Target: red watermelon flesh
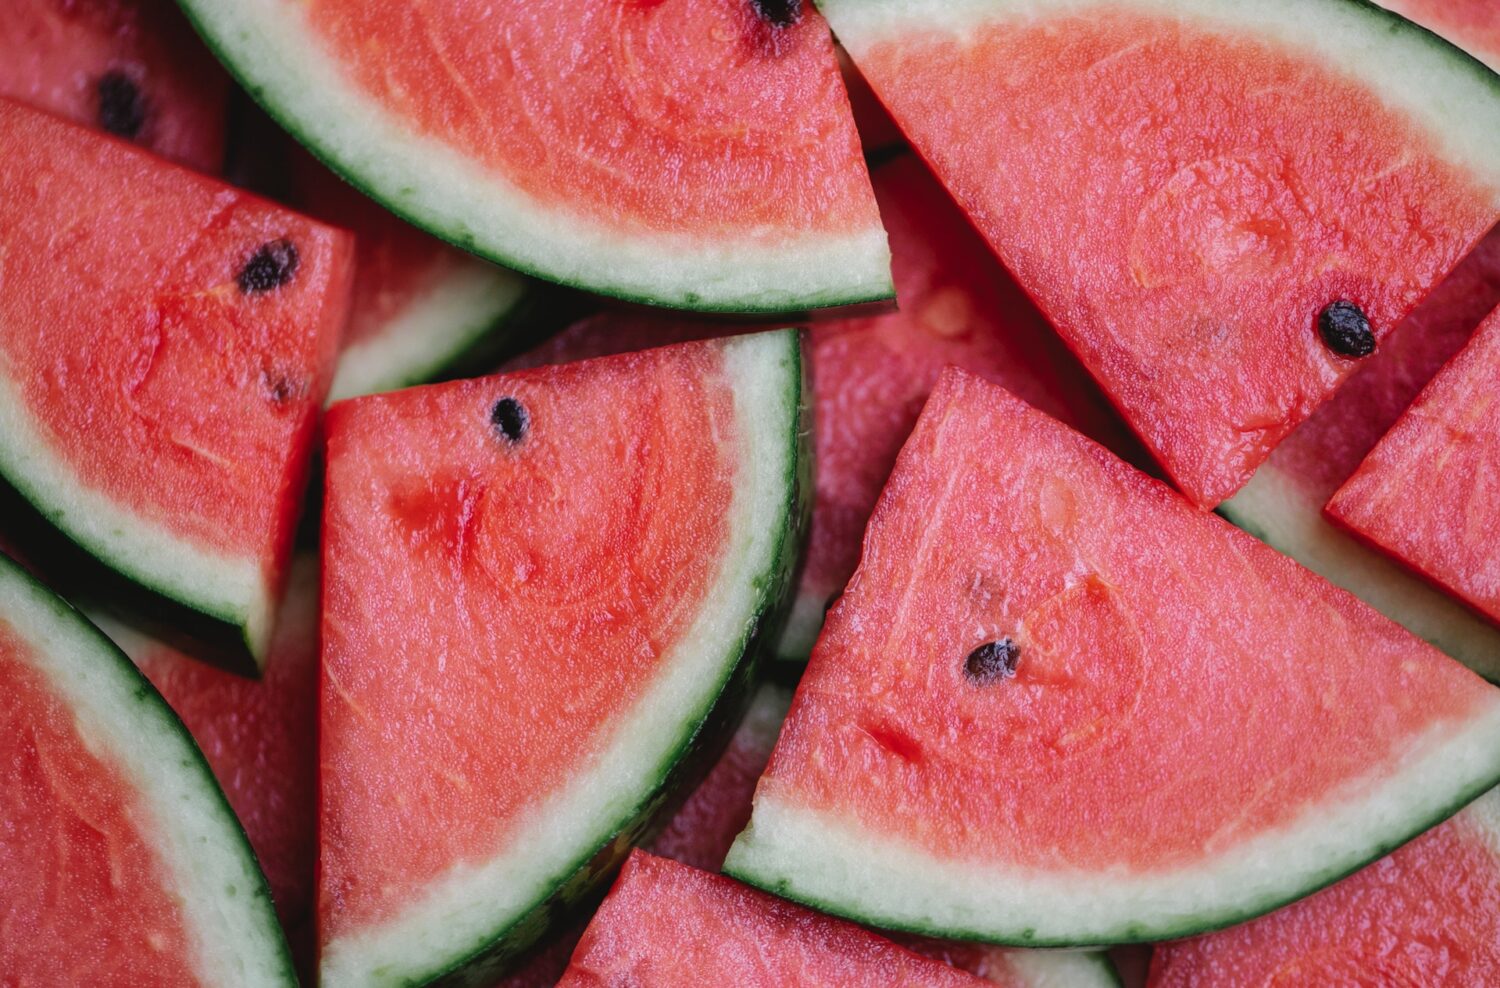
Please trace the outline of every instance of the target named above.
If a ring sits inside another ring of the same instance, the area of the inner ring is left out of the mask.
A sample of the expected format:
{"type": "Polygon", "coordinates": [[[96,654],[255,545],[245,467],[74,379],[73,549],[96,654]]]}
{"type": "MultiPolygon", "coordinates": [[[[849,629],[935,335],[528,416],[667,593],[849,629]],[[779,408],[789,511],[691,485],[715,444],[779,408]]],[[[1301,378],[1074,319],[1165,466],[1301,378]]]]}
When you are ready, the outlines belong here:
{"type": "Polygon", "coordinates": [[[1335,300],[1353,300],[1381,340],[1500,216],[1495,149],[1451,149],[1495,125],[1429,113],[1446,101],[1420,91],[1429,67],[1444,86],[1467,85],[1462,104],[1489,112],[1497,93],[1488,74],[1414,32],[1390,32],[1387,16],[1338,0],[1243,9],[1170,0],[1089,0],[1044,13],[1015,0],[949,5],[943,0],[906,4],[838,0],[820,5],[856,63],[914,143],[1186,494],[1208,508],[1239,489],[1266,455],[1358,366],[1320,340],[1319,314],[1335,300]],[[1382,76],[1370,52],[1340,58],[1337,37],[1393,46],[1381,56],[1434,63],[1382,76]]]}
{"type": "Polygon", "coordinates": [[[866,930],[749,888],[730,879],[638,851],[633,853],[580,943],[558,988],[602,988],[607,985],[638,984],[664,988],[727,983],[747,988],[795,985],[886,986],[890,985],[979,986],[986,983],[975,976],[911,952],[866,930]]]}
{"type": "Polygon", "coordinates": [[[1152,959],[1149,988],[1258,988],[1308,985],[1389,986],[1446,986],[1478,988],[1500,984],[1500,791],[1489,793],[1459,815],[1338,884],[1259,920],[1204,937],[1158,947],[1152,959]]]}
{"type": "Polygon", "coordinates": [[[0,28],[0,93],[133,141],[159,154],[205,172],[218,172],[223,160],[228,78],[196,37],[172,0],[8,0],[0,28]]]}
{"type": "Polygon", "coordinates": [[[1330,516],[1455,594],[1492,619],[1500,623],[1500,522],[1494,509],[1500,494],[1500,312],[1499,308],[1477,331],[1473,340],[1441,371],[1327,504],[1330,516]]]}
{"type": "Polygon", "coordinates": [[[1379,4],[1437,33],[1475,56],[1495,70],[1500,72],[1500,5],[1491,0],[1378,0],[1379,4]]]}

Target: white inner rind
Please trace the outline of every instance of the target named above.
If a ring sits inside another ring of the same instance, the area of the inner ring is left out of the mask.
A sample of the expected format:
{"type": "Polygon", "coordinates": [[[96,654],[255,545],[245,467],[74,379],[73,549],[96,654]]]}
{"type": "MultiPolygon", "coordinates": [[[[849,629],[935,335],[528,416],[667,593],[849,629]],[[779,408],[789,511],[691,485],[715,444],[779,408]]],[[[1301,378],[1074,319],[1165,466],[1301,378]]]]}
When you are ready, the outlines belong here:
{"type": "Polygon", "coordinates": [[[793,523],[794,439],[798,425],[799,340],[794,330],[730,338],[723,342],[725,373],[734,390],[732,428],[721,434],[733,441],[734,489],[727,517],[727,538],[720,564],[691,626],[658,663],[656,676],[639,700],[597,744],[598,755],[557,790],[542,797],[508,835],[506,849],[487,861],[456,865],[388,921],[336,939],[324,946],[320,971],[322,988],[366,988],[406,984],[429,977],[470,954],[539,904],[625,823],[662,781],[685,744],[708,716],[740,657],[740,650],[793,523]]]}
{"type": "Polygon", "coordinates": [[[39,672],[72,713],[82,742],[94,756],[119,771],[139,796],[147,816],[138,833],[162,861],[189,935],[194,969],[203,984],[229,988],[296,985],[268,891],[242,831],[184,727],[128,661],[97,629],[7,562],[0,562],[0,621],[9,624],[27,644],[39,672]]]}
{"type": "Polygon", "coordinates": [[[88,485],[62,456],[58,456],[14,383],[13,371],[0,372],[0,473],[56,527],[98,560],[126,577],[191,608],[240,628],[247,646],[259,665],[263,662],[273,624],[274,596],[269,576],[256,558],[219,552],[178,535],[161,524],[133,512],[107,494],[88,485]]]}
{"type": "Polygon", "coordinates": [[[1278,470],[1274,459],[1263,465],[1237,495],[1218,508],[1229,520],[1360,599],[1491,681],[1500,681],[1500,630],[1389,558],[1361,544],[1322,517],[1321,504],[1302,493],[1295,479],[1278,470]]]}
{"type": "Polygon", "coordinates": [[[472,258],[461,256],[373,335],[342,350],[326,403],[425,382],[506,318],[527,293],[530,284],[524,277],[472,258]]]}
{"type": "Polygon", "coordinates": [[[1022,988],[1120,988],[1120,983],[1108,961],[1100,953],[1032,950],[1012,950],[1005,955],[1008,972],[1022,988]]]}
{"type": "Polygon", "coordinates": [[[322,157],[395,212],[419,226],[507,267],[614,296],[693,309],[754,312],[788,312],[891,297],[890,259],[884,232],[877,221],[868,229],[836,234],[768,229],[723,229],[714,233],[675,234],[606,224],[531,197],[502,175],[442,141],[422,133],[349,80],[308,22],[305,5],[291,0],[182,0],[182,5],[222,59],[279,121],[322,157]]]}
{"type": "Polygon", "coordinates": [[[942,857],[904,839],[863,827],[851,816],[815,810],[758,791],[751,822],[731,848],[724,871],[751,883],[860,921],[950,937],[1025,945],[1094,945],[1173,938],[1253,918],[1347,873],[1438,820],[1461,800],[1491,785],[1500,777],[1500,702],[1465,722],[1443,722],[1404,742],[1400,762],[1372,766],[1372,772],[1307,805],[1287,824],[1255,835],[1226,850],[1184,865],[1155,870],[1119,866],[1095,870],[1022,867],[979,858],[942,857]]]}
{"type": "Polygon", "coordinates": [[[1436,37],[1390,15],[1350,0],[1100,0],[817,0],[819,7],[857,64],[880,42],[918,40],[940,33],[964,39],[986,23],[1028,22],[1038,24],[1070,14],[1102,9],[1116,9],[1175,18],[1198,27],[1244,38],[1258,38],[1313,55],[1318,62],[1350,76],[1429,133],[1443,158],[1464,168],[1490,191],[1491,201],[1500,208],[1500,81],[1482,65],[1436,37]]]}

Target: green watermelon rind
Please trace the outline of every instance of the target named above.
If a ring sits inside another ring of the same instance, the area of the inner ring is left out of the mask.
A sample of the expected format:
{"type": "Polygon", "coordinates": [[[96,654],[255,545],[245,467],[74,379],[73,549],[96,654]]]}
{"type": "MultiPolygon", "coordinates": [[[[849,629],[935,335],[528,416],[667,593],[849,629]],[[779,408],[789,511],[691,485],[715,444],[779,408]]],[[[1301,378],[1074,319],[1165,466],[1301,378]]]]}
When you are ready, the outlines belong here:
{"type": "Polygon", "coordinates": [[[487,190],[489,198],[499,199],[498,176],[482,173],[456,150],[435,144],[423,149],[420,138],[398,124],[350,85],[280,9],[228,0],[177,0],[195,29],[241,87],[282,127],[339,176],[407,222],[484,259],[532,277],[631,302],[697,312],[791,318],[803,313],[888,301],[895,297],[884,231],[879,226],[840,238],[812,237],[805,248],[767,247],[748,241],[726,250],[708,267],[706,245],[639,237],[629,244],[598,246],[613,235],[597,224],[536,203],[518,191],[489,218],[477,214],[488,203],[450,191],[458,187],[487,190]],[[790,283],[817,277],[819,272],[857,273],[838,284],[792,289],[790,283]],[[606,274],[583,258],[590,253],[631,274],[606,274]],[[692,268],[676,279],[661,277],[659,270],[679,263],[692,268]],[[520,212],[534,210],[536,216],[519,220],[520,212]],[[753,285],[733,286],[734,279],[753,281],[753,285]],[[570,230],[556,234],[559,223],[570,230]]]}
{"type": "Polygon", "coordinates": [[[1228,521],[1351,593],[1488,680],[1500,684],[1500,629],[1413,573],[1328,522],[1315,499],[1300,495],[1296,479],[1280,470],[1274,457],[1261,467],[1241,491],[1216,509],[1228,521]]]}
{"type": "MultiPolygon", "coordinates": [[[[714,667],[719,670],[719,681],[705,694],[698,710],[671,725],[680,731],[653,768],[641,775],[654,781],[648,791],[629,797],[629,804],[592,818],[587,849],[554,869],[525,907],[495,920],[456,949],[441,951],[443,957],[403,964],[420,952],[403,943],[409,934],[375,933],[389,959],[372,963],[368,957],[329,970],[327,949],[320,983],[326,988],[410,985],[479,986],[490,984],[558,923],[570,916],[576,905],[594,895],[636,843],[646,835],[658,811],[708,770],[737,724],[753,689],[762,655],[774,643],[794,588],[794,578],[810,515],[809,385],[801,332],[784,330],[724,340],[722,345],[742,349],[776,387],[776,408],[758,407],[758,415],[774,414],[776,422],[757,429],[766,441],[777,435],[782,472],[775,482],[777,523],[768,533],[760,565],[750,580],[750,606],[743,620],[744,634],[728,643],[714,667]]],[[[346,954],[365,953],[360,947],[334,946],[346,954]]],[[[759,465],[765,466],[768,451],[757,446],[759,465]]]]}
{"type": "Polygon", "coordinates": [[[163,841],[152,848],[178,860],[165,863],[178,882],[186,925],[201,938],[204,926],[216,922],[221,928],[210,942],[197,945],[214,953],[200,959],[199,972],[221,986],[294,986],[298,983],[290,951],[278,921],[270,890],[245,832],[187,727],[130,659],[93,623],[8,558],[0,554],[0,622],[7,623],[47,656],[43,663],[59,662],[57,649],[72,649],[81,656],[65,676],[46,672],[49,683],[85,727],[89,746],[124,766],[127,776],[135,781],[163,841]],[[207,895],[202,885],[216,881],[229,883],[207,895]]]}

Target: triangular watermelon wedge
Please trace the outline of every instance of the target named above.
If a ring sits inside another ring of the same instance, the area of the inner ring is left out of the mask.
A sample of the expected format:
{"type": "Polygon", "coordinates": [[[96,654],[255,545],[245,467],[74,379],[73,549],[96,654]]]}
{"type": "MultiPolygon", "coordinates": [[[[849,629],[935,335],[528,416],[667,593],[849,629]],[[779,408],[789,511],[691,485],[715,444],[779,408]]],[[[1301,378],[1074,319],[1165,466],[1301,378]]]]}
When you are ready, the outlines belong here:
{"type": "Polygon", "coordinates": [[[1114,400],[1181,490],[1202,507],[1212,507],[1241,487],[1274,446],[1315,409],[1500,216],[1500,78],[1436,37],[1361,0],[1063,0],[825,0],[819,5],[867,80],[998,253],[1114,400]]]}
{"type": "Polygon", "coordinates": [[[0,487],[5,507],[0,523],[28,557],[75,593],[130,609],[155,630],[252,672],[268,648],[302,498],[318,411],[329,381],[348,302],[352,245],[349,235],[45,113],[0,98],[0,229],[5,230],[0,262],[0,487]]]}
{"type": "Polygon", "coordinates": [[[466,0],[387,5],[351,0],[261,0],[183,0],[182,6],[229,68],[285,128],[358,186],[412,223],[509,268],[598,293],[683,309],[780,314],[890,298],[889,256],[827,27],[810,4],[777,0],[676,0],[633,4],[613,0],[490,4],[478,10],[466,0]]]}
{"type": "Polygon", "coordinates": [[[6,772],[0,783],[0,973],[12,985],[213,985],[228,988],[296,988],[296,977],[262,876],[240,827],[187,730],[126,657],[81,615],[39,584],[8,558],[0,555],[0,740],[6,772]]]}
{"type": "Polygon", "coordinates": [[[360,398],[335,404],[327,416],[320,802],[320,981],[326,987],[421,983],[444,974],[476,981],[498,972],[611,871],[675,788],[696,780],[741,710],[755,652],[778,631],[805,528],[807,472],[803,361],[799,334],[783,330],[360,398]]]}
{"type": "Polygon", "coordinates": [[[1205,937],[1158,947],[1153,955],[1148,988],[1262,988],[1285,985],[1450,986],[1472,988],[1500,984],[1500,790],[1492,790],[1449,821],[1330,888],[1262,919],[1205,937]]]}
{"type": "Polygon", "coordinates": [[[725,870],[770,890],[876,925],[968,939],[1035,945],[1107,944],[1182,936],[1256,916],[1341,877],[1444,818],[1500,779],[1500,691],[1333,586],[991,384],[953,370],[939,382],[871,519],[860,568],[826,623],[755,801],[751,824],[731,851],[725,870]]]}

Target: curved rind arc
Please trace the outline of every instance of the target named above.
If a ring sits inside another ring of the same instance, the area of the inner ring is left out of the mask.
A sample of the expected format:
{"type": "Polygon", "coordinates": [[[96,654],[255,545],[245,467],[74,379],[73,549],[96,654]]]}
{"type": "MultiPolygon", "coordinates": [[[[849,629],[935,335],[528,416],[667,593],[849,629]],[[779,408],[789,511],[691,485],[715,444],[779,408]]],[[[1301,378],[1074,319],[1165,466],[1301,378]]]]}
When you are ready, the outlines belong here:
{"type": "Polygon", "coordinates": [[[841,235],[806,234],[795,244],[767,244],[723,235],[710,245],[704,237],[637,232],[627,236],[537,202],[490,169],[485,170],[453,148],[402,125],[346,79],[300,21],[299,5],[282,0],[248,3],[231,0],[177,0],[190,20],[228,70],[274,119],[334,171],[395,214],[430,233],[511,270],[623,300],[694,311],[778,315],[887,300],[894,296],[886,237],[881,227],[841,235]]]}
{"type": "Polygon", "coordinates": [[[88,746],[120,769],[140,795],[151,820],[141,831],[172,875],[203,982],[226,988],[295,988],[297,982],[291,956],[277,920],[269,889],[245,834],[187,728],[125,654],[83,616],[4,556],[0,556],[0,621],[9,624],[44,660],[36,666],[72,713],[88,746]]]}
{"type": "Polygon", "coordinates": [[[1411,738],[1402,763],[1353,782],[1280,828],[1249,838],[1208,860],[1174,870],[1132,873],[1014,869],[979,861],[942,859],[904,840],[873,832],[851,821],[758,792],[751,826],[734,842],[724,872],[789,899],[875,926],[937,936],[1019,946],[1100,946],[1188,937],[1254,918],[1313,892],[1368,864],[1457,812],[1500,781],[1500,706],[1499,702],[1462,724],[1439,723],[1423,736],[1411,738]]]}
{"type": "Polygon", "coordinates": [[[673,652],[661,658],[662,673],[620,725],[598,759],[538,806],[511,836],[512,851],[475,865],[454,867],[420,900],[392,920],[324,946],[319,981],[326,988],[360,988],[433,983],[471,984],[485,972],[473,972],[515,930],[527,927],[550,900],[571,897],[574,884],[603,876],[584,873],[595,860],[613,861],[616,841],[628,842],[633,824],[657,801],[664,783],[691,752],[720,705],[746,675],[754,644],[779,622],[779,613],[789,596],[807,510],[806,378],[800,333],[786,329],[724,340],[726,375],[733,384],[736,421],[744,425],[737,462],[741,467],[729,512],[731,544],[701,610],[673,652]]]}

